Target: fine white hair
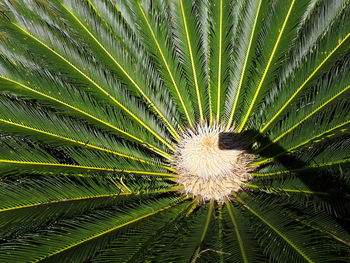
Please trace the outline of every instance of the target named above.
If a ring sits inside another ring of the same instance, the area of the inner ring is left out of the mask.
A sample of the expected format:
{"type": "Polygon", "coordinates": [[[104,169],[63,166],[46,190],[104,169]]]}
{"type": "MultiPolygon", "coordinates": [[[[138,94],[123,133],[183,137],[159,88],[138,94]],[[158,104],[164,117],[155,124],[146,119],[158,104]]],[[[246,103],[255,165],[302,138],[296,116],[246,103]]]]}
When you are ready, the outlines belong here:
{"type": "Polygon", "coordinates": [[[205,124],[195,126],[195,129],[189,129],[181,135],[181,138],[176,148],[172,164],[175,169],[178,176],[177,183],[184,186],[182,191],[186,194],[201,198],[204,201],[213,199],[222,202],[230,198],[232,192],[237,192],[241,190],[245,182],[251,179],[249,172],[256,169],[248,164],[255,160],[252,155],[241,149],[219,149],[219,134],[225,131],[224,126],[214,124],[210,126],[205,124]]]}

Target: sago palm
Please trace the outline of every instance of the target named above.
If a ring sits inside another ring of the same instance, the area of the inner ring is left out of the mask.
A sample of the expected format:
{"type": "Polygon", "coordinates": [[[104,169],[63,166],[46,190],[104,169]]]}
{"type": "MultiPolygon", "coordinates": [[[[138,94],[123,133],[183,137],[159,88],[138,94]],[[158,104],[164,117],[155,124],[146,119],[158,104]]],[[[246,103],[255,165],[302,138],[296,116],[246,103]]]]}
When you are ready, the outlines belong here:
{"type": "Polygon", "coordinates": [[[0,238],[0,262],[314,262],[350,262],[349,205],[350,173],[350,143],[349,134],[350,112],[350,0],[63,0],[0,0],[0,7],[0,238]]]}

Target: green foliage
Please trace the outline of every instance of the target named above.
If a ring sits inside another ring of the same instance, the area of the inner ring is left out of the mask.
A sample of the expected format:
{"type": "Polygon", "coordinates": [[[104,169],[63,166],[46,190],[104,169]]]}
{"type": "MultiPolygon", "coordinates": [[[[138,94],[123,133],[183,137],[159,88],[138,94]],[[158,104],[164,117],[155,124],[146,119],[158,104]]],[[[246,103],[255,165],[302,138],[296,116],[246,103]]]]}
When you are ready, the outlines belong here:
{"type": "Polygon", "coordinates": [[[0,8],[0,262],[261,262],[350,262],[350,136],[350,0],[344,0],[190,0],[1,0],[0,8]],[[253,178],[225,203],[198,203],[197,199],[179,194],[174,169],[169,166],[181,131],[202,122],[212,124],[216,122],[240,132],[253,132],[251,139],[259,168],[251,174],[253,178]]]}

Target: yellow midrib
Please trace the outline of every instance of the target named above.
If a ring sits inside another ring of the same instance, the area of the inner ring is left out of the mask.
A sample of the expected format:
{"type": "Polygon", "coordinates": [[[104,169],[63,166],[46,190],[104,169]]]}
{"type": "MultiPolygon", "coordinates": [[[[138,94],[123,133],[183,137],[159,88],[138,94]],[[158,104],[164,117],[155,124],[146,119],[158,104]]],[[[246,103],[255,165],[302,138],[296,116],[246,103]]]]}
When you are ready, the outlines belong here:
{"type": "Polygon", "coordinates": [[[192,257],[191,263],[195,263],[195,261],[200,251],[201,246],[206,236],[208,230],[209,224],[211,220],[212,215],[215,203],[214,199],[211,199],[209,206],[208,212],[206,218],[203,228],[203,229],[200,240],[198,247],[194,253],[192,257]]]}
{"type": "Polygon", "coordinates": [[[258,173],[250,173],[250,175],[259,177],[260,176],[267,176],[283,174],[293,172],[303,171],[305,170],[317,168],[322,167],[335,165],[345,163],[350,161],[350,158],[346,158],[348,159],[344,159],[321,164],[316,164],[300,168],[288,170],[278,171],[277,172],[265,173],[260,174],[258,173]]]}
{"type": "Polygon", "coordinates": [[[196,69],[195,66],[190,38],[188,30],[188,27],[185,15],[185,13],[183,5],[183,0],[179,0],[181,9],[184,26],[186,35],[187,43],[189,51],[190,59],[191,59],[191,63],[193,74],[195,85],[197,96],[199,110],[200,116],[200,121],[202,121],[204,120],[203,115],[203,111],[202,107],[200,94],[199,90],[199,86],[198,82],[196,69]]]}
{"type": "Polygon", "coordinates": [[[116,193],[118,194],[101,195],[89,196],[85,196],[73,198],[63,199],[56,200],[43,202],[34,203],[25,205],[18,206],[7,208],[0,209],[0,212],[12,211],[13,210],[26,208],[38,206],[43,205],[53,204],[56,203],[65,202],[74,201],[98,198],[110,197],[124,195],[130,195],[135,193],[116,193]]]}
{"type": "MultiPolygon", "coordinates": [[[[149,104],[157,113],[165,123],[170,130],[169,130],[176,140],[180,137],[174,128],[164,116],[149,97],[147,96],[141,88],[136,82],[122,66],[109,52],[88,29],[67,7],[62,4],[61,4],[63,7],[88,34],[97,44],[105,53],[117,66],[129,80],[136,88],[147,101],[149,104]]],[[[93,6],[91,2],[90,4],[93,6]]]]}
{"type": "MultiPolygon", "coordinates": [[[[310,194],[324,195],[328,195],[329,194],[325,192],[321,192],[306,190],[293,189],[281,188],[276,187],[278,188],[270,187],[272,188],[263,188],[264,189],[268,189],[280,191],[289,192],[301,193],[310,194]]],[[[258,185],[251,184],[247,183],[244,183],[245,186],[253,188],[261,189],[261,187],[258,185]]]]}
{"type": "Polygon", "coordinates": [[[73,139],[60,135],[49,132],[32,127],[22,124],[13,121],[0,118],[0,122],[2,122],[25,129],[33,131],[53,137],[57,138],[77,144],[81,145],[82,146],[91,148],[110,153],[119,156],[134,160],[143,163],[151,165],[168,169],[167,166],[160,165],[144,160],[128,155],[110,150],[101,147],[86,143],[73,139]]]}
{"type": "Polygon", "coordinates": [[[324,107],[331,102],[348,90],[350,89],[350,86],[348,86],[342,90],[335,95],[331,98],[322,104],[313,111],[286,131],[272,141],[272,143],[274,143],[278,141],[283,137],[309,118],[324,107]]]}
{"type": "Polygon", "coordinates": [[[155,35],[146,15],[142,7],[140,2],[139,1],[138,6],[145,21],[151,33],[153,39],[162,58],[163,62],[164,63],[170,77],[175,89],[185,114],[190,126],[193,127],[193,123],[192,120],[189,115],[187,109],[185,105],[182,97],[172,73],[166,60],[162,50],[155,35]]]}
{"type": "MultiPolygon", "coordinates": [[[[139,194],[141,192],[119,192],[121,193],[109,194],[101,195],[83,196],[74,198],[62,199],[54,200],[52,201],[40,202],[24,205],[7,208],[0,209],[0,212],[12,211],[13,210],[32,207],[36,206],[45,205],[63,202],[75,201],[91,199],[98,198],[102,198],[118,196],[135,195],[139,194]]],[[[183,186],[176,186],[174,187],[173,187],[162,189],[158,191],[152,191],[146,192],[146,194],[153,193],[159,193],[171,191],[175,191],[181,188],[183,186]]]]}
{"type": "Polygon", "coordinates": [[[261,6],[262,0],[260,0],[258,6],[255,18],[254,19],[253,27],[252,30],[249,42],[247,49],[247,53],[245,58],[243,67],[242,72],[240,75],[240,78],[234,103],[227,126],[226,127],[226,131],[229,130],[231,125],[232,125],[233,119],[237,105],[239,97],[243,82],[244,75],[246,70],[246,67],[248,63],[248,58],[250,53],[254,35],[261,6]]]}
{"type": "Polygon", "coordinates": [[[281,113],[297,95],[306,85],[312,78],[320,69],[327,61],[339,48],[350,36],[350,32],[346,37],[339,42],[339,43],[330,53],[316,68],[310,75],[303,83],[293,94],[284,104],[270,120],[265,124],[263,128],[261,128],[259,132],[261,133],[265,131],[269,126],[281,113]]]}
{"type": "Polygon", "coordinates": [[[256,162],[255,162],[250,165],[258,165],[272,161],[275,158],[285,153],[290,152],[294,150],[299,147],[304,145],[330,132],[348,124],[350,124],[350,120],[349,120],[336,126],[321,133],[299,144],[288,149],[283,152],[278,154],[273,157],[269,158],[256,162]]]}
{"type": "Polygon", "coordinates": [[[229,215],[234,226],[235,231],[236,235],[240,247],[241,255],[242,253],[243,262],[247,263],[248,262],[246,253],[244,248],[243,243],[241,236],[239,232],[239,228],[236,220],[233,213],[230,202],[226,201],[225,203],[229,213],[229,215]]]}
{"type": "Polygon", "coordinates": [[[108,171],[117,172],[128,173],[141,174],[154,175],[161,176],[174,177],[174,175],[173,174],[165,173],[151,172],[147,171],[129,170],[120,169],[108,168],[96,167],[92,166],[72,165],[68,164],[52,163],[39,162],[23,161],[12,160],[0,159],[0,163],[18,164],[27,165],[32,165],[53,166],[59,167],[74,168],[91,170],[95,170],[108,171]]]}
{"type": "Polygon", "coordinates": [[[286,236],[279,230],[270,223],[258,213],[250,207],[242,200],[237,195],[236,199],[243,205],[253,214],[257,217],[269,227],[274,231],[287,243],[297,252],[304,258],[307,262],[312,263],[314,262],[300,249],[291,241],[289,240],[287,236],[286,236]]]}
{"type": "Polygon", "coordinates": [[[86,116],[107,126],[141,143],[146,145],[151,149],[157,152],[167,159],[170,159],[171,157],[169,154],[156,147],[155,146],[148,143],[124,131],[115,126],[100,119],[82,110],[53,97],[52,97],[41,92],[31,88],[21,83],[3,76],[0,76],[0,78],[13,83],[25,89],[44,97],[63,105],[76,111],[86,116]]]}
{"type": "Polygon", "coordinates": [[[219,13],[219,52],[218,71],[218,82],[217,84],[218,88],[218,92],[217,97],[218,95],[217,106],[217,112],[216,121],[220,122],[219,121],[220,117],[220,113],[221,95],[221,84],[222,58],[222,21],[223,19],[222,0],[220,0],[219,13]]]}
{"type": "Polygon", "coordinates": [[[143,219],[151,216],[163,211],[171,208],[179,203],[181,201],[177,201],[167,206],[147,214],[137,218],[111,228],[89,237],[70,245],[51,253],[45,256],[34,261],[32,262],[38,262],[43,260],[44,259],[60,253],[66,250],[76,246],[93,239],[113,231],[128,225],[134,223],[143,219]]]}
{"type": "Polygon", "coordinates": [[[297,0],[293,0],[290,6],[287,14],[281,29],[278,36],[276,43],[269,58],[268,62],[264,71],[261,79],[256,90],[252,100],[250,103],[249,107],[243,120],[238,129],[238,132],[241,132],[246,123],[255,104],[255,102],[262,87],[266,77],[269,69],[272,63],[275,53],[276,52],[281,39],[288,21],[295,2],[297,0]]]}
{"type": "MultiPolygon", "coordinates": [[[[278,141],[290,132],[296,128],[309,118],[319,111],[328,104],[340,96],[345,92],[350,89],[350,86],[347,86],[339,92],[329,99],[323,103],[310,113],[301,120],[287,130],[277,137],[271,141],[272,142],[268,144],[261,148],[258,152],[260,152],[267,148],[278,141]]],[[[275,157],[273,157],[254,163],[257,164],[261,164],[273,159],[275,157]]],[[[291,149],[287,150],[288,151],[291,149]]]]}
{"type": "Polygon", "coordinates": [[[174,150],[173,146],[171,145],[162,138],[147,125],[139,118],[127,108],[120,102],[112,96],[105,90],[100,86],[93,80],[74,65],[69,61],[61,55],[34,36],[15,23],[12,24],[15,26],[25,34],[27,35],[34,40],[47,49],[67,64],[86,79],[94,86],[111,100],[115,103],[140,124],[152,134],[160,141],[169,148],[169,149],[174,150]]]}

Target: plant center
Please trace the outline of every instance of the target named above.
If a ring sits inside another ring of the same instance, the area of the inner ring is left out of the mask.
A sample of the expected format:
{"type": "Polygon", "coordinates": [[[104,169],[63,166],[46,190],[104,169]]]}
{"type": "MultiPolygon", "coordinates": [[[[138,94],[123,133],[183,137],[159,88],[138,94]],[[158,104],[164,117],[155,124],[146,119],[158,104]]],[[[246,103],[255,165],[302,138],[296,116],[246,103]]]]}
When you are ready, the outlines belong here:
{"type": "MultiPolygon", "coordinates": [[[[223,126],[215,125],[211,127],[204,125],[198,125],[195,130],[188,130],[181,136],[181,140],[177,146],[173,160],[172,165],[176,170],[178,184],[184,186],[182,190],[185,194],[200,198],[203,202],[213,199],[222,202],[229,199],[233,192],[238,192],[244,188],[244,183],[251,179],[249,173],[256,168],[249,165],[255,158],[241,147],[237,147],[239,141],[235,142],[235,147],[222,149],[220,146],[219,136],[224,130],[223,126]]],[[[232,136],[240,138],[232,132],[232,136]]]]}

